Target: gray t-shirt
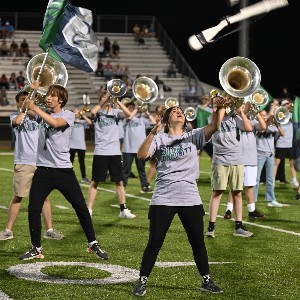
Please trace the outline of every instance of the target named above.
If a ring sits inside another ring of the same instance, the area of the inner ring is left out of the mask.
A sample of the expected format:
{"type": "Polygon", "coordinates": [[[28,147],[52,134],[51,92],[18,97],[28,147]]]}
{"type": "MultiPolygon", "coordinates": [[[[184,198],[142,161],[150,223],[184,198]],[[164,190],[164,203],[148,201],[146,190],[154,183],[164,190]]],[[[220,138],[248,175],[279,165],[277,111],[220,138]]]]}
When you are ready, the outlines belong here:
{"type": "Polygon", "coordinates": [[[131,120],[127,118],[123,120],[124,129],[124,133],[123,152],[126,153],[137,153],[138,150],[143,141],[145,140],[146,136],[146,128],[150,127],[150,123],[149,119],[145,118],[146,117],[140,116],[141,117],[134,116],[131,120]]]}
{"type": "Polygon", "coordinates": [[[212,137],[213,151],[212,163],[225,166],[230,166],[239,165],[244,163],[243,158],[242,147],[241,132],[239,131],[243,129],[243,120],[239,116],[235,115],[225,116],[222,121],[220,127],[217,132],[214,133],[212,137]]]}
{"type": "Polygon", "coordinates": [[[243,157],[243,161],[245,166],[257,166],[257,154],[256,137],[254,131],[258,129],[259,123],[258,121],[254,119],[255,120],[250,120],[250,122],[253,126],[254,130],[250,132],[245,131],[241,131],[242,147],[243,157]]]}
{"type": "Polygon", "coordinates": [[[62,118],[67,122],[68,126],[65,127],[55,128],[51,126],[43,120],[42,120],[39,132],[37,162],[36,166],[40,166],[54,168],[72,168],[72,164],[70,160],[69,145],[70,137],[74,123],[75,116],[72,111],[67,110],[63,110],[58,113],[51,113],[51,116],[55,118],[62,118]]]}
{"type": "Polygon", "coordinates": [[[286,124],[280,125],[282,129],[284,132],[284,136],[279,136],[276,142],[276,147],[281,148],[292,148],[293,144],[293,125],[291,121],[290,121],[286,124]]]}
{"type": "MultiPolygon", "coordinates": [[[[39,124],[37,118],[31,118],[27,115],[24,120],[22,125],[20,127],[13,126],[14,133],[16,138],[15,142],[14,155],[14,164],[36,165],[37,148],[39,131],[39,124]]],[[[16,118],[19,112],[13,112],[10,117],[11,125],[14,118],[16,118]]]]}
{"type": "Polygon", "coordinates": [[[192,206],[202,204],[202,203],[197,184],[197,180],[199,177],[199,165],[198,150],[203,148],[205,144],[204,128],[198,128],[180,135],[172,136],[166,133],[157,134],[154,138],[149,149],[151,155],[157,159],[157,174],[153,196],[150,205],[183,206],[192,206]]]}
{"type": "Polygon", "coordinates": [[[85,129],[87,129],[89,127],[86,121],[85,120],[75,119],[74,125],[71,133],[70,140],[70,149],[75,149],[86,150],[85,133],[85,129]]]}
{"type": "Polygon", "coordinates": [[[277,135],[278,135],[278,130],[276,126],[274,125],[269,125],[266,130],[262,133],[257,131],[256,135],[257,153],[258,159],[271,156],[274,154],[274,140],[277,135]]]}
{"type": "Polygon", "coordinates": [[[118,123],[122,121],[123,111],[119,109],[110,109],[107,113],[103,110],[99,110],[94,120],[95,124],[94,123],[95,133],[95,146],[94,155],[106,155],[110,156],[115,155],[121,155],[120,144],[120,131],[118,123]]]}

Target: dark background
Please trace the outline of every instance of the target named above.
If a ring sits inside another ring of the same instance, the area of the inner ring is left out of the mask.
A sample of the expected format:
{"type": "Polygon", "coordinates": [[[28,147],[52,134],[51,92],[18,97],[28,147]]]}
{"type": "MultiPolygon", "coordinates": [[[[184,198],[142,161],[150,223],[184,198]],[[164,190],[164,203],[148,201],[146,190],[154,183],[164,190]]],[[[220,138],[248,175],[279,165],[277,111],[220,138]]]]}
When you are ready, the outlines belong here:
{"type": "MultiPolygon", "coordinates": [[[[198,76],[201,81],[216,86],[220,87],[218,75],[222,65],[227,59],[240,55],[238,49],[238,31],[223,37],[216,42],[205,46],[201,51],[192,51],[188,45],[188,38],[194,34],[219,24],[220,20],[227,15],[232,16],[238,12],[239,5],[230,6],[226,0],[213,0],[199,1],[195,0],[177,1],[148,0],[130,1],[90,1],[70,0],[73,5],[89,9],[95,14],[103,14],[155,16],[160,22],[184,57],[198,76]]],[[[288,87],[292,97],[300,95],[300,56],[299,45],[300,25],[298,24],[300,16],[300,1],[294,0],[289,0],[289,5],[269,12],[249,20],[249,54],[248,58],[255,62],[261,71],[261,85],[274,97],[281,97],[283,87],[288,87]]],[[[33,2],[27,1],[17,4],[13,1],[1,3],[1,11],[38,12],[45,12],[48,2],[43,0],[33,2]]],[[[241,27],[241,22],[230,25],[222,30],[217,37],[225,35],[241,27]]],[[[261,1],[248,0],[248,5],[261,1]]]]}

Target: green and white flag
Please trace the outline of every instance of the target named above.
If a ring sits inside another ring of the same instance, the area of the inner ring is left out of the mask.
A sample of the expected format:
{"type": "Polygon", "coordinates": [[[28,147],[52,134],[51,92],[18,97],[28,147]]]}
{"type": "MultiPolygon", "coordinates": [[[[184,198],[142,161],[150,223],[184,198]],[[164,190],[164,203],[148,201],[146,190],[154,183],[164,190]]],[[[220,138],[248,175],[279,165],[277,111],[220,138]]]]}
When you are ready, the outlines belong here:
{"type": "Polygon", "coordinates": [[[66,0],[49,0],[43,23],[43,33],[39,43],[39,46],[50,55],[56,59],[70,65],[87,72],[91,72],[97,69],[99,46],[100,44],[91,26],[93,20],[91,11],[80,7],[76,7],[66,0]]]}

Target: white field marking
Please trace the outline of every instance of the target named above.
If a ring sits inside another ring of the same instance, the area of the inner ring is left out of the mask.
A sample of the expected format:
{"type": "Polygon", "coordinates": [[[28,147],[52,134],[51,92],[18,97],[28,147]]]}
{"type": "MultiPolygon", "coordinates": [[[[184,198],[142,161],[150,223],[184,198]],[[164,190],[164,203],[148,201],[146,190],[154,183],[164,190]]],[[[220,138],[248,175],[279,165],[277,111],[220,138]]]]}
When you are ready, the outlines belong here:
{"type": "MultiPolygon", "coordinates": [[[[5,206],[0,206],[0,209],[4,209],[6,210],[9,209],[5,206]]],[[[1,297],[0,299],[1,300],[1,297]]]]}
{"type": "MultiPolygon", "coordinates": [[[[245,221],[243,221],[244,224],[248,224],[249,225],[258,227],[271,230],[289,234],[293,235],[300,236],[300,233],[292,231],[290,231],[269,226],[253,223],[245,221]]],[[[147,198],[146,198],[129,194],[126,194],[126,196],[138,199],[144,200],[149,202],[152,200],[147,198]]],[[[98,190],[107,191],[105,192],[115,193],[115,190],[105,189],[101,188],[97,188],[98,190]]],[[[219,218],[224,218],[224,216],[218,215],[216,216],[219,218]]],[[[221,203],[220,205],[226,206],[228,204],[223,204],[221,203]]],[[[84,186],[88,187],[88,185],[82,184],[84,186]]],[[[232,219],[228,220],[230,221],[230,220],[234,221],[233,217],[232,219]]],[[[115,206],[111,205],[114,207],[118,207],[120,206],[115,206]]],[[[208,215],[208,213],[205,214],[208,215]]],[[[288,206],[290,205],[285,205],[288,206]]]]}
{"type": "MultiPolygon", "coordinates": [[[[300,233],[277,228],[269,226],[258,224],[245,221],[243,221],[244,224],[248,224],[249,225],[258,227],[271,230],[289,234],[293,235],[300,236],[300,233]]],[[[134,198],[139,199],[150,202],[150,199],[148,198],[137,196],[130,194],[126,194],[126,196],[134,198]]],[[[108,189],[102,188],[97,188],[98,190],[107,191],[105,192],[115,193],[115,190],[108,189]]],[[[13,170],[0,168],[0,170],[9,171],[13,172],[13,170]]],[[[89,187],[89,185],[85,184],[81,184],[81,186],[85,187],[89,187]]],[[[223,216],[217,215],[218,218],[223,218],[223,216]]],[[[288,204],[284,204],[284,206],[289,206],[288,204]]],[[[219,204],[224,206],[227,204],[219,204]]],[[[230,219],[233,220],[234,222],[234,219],[230,219]]],[[[207,212],[206,214],[208,214],[207,212]]]]}
{"type": "Polygon", "coordinates": [[[56,205],[54,206],[60,209],[68,209],[70,208],[60,205],[56,205]]]}
{"type": "MultiPolygon", "coordinates": [[[[187,266],[194,266],[196,265],[195,262],[157,262],[156,261],[155,266],[164,268],[165,267],[170,267],[187,266]]],[[[235,262],[233,262],[209,262],[209,264],[231,264],[235,262]]]]}
{"type": "Polygon", "coordinates": [[[2,171],[14,172],[15,171],[11,169],[1,168],[0,169],[2,171]]]}
{"type": "MultiPolygon", "coordinates": [[[[139,271],[135,269],[127,268],[123,266],[118,265],[106,264],[95,263],[79,262],[37,262],[39,263],[23,264],[18,264],[14,266],[9,267],[7,270],[10,274],[23,279],[33,281],[43,282],[47,283],[64,284],[95,285],[116,284],[129,282],[136,281],[139,275],[139,271]],[[102,279],[80,280],[76,280],[60,278],[51,276],[43,273],[41,268],[56,266],[71,266],[69,265],[75,266],[90,267],[109,272],[111,275],[108,277],[102,279]]],[[[193,262],[156,262],[155,265],[159,267],[164,268],[182,266],[193,266],[196,264],[193,262]]],[[[212,262],[209,264],[229,264],[233,262],[212,262]]],[[[3,298],[6,299],[11,299],[9,298],[3,298]]]]}
{"type": "Polygon", "coordinates": [[[0,290],[0,300],[12,300],[12,298],[11,298],[3,292],[0,290]]]}
{"type": "MultiPolygon", "coordinates": [[[[271,230],[276,231],[293,235],[298,236],[300,236],[300,233],[292,231],[290,231],[282,229],[269,226],[260,224],[258,224],[246,221],[243,220],[243,224],[247,224],[249,225],[271,230]]],[[[217,215],[218,218],[224,218],[224,216],[217,215]]],[[[236,219],[232,218],[227,221],[236,221],[234,220],[236,219]]],[[[206,215],[209,215],[207,212],[206,215]]]]}
{"type": "Polygon", "coordinates": [[[47,283],[64,284],[97,285],[110,284],[116,284],[130,282],[135,281],[139,276],[139,270],[133,269],[118,265],[96,263],[78,262],[39,262],[37,263],[25,264],[21,264],[9,267],[7,270],[10,274],[15,276],[26,280],[43,282],[47,283]],[[90,267],[109,272],[111,275],[108,277],[101,279],[79,280],[67,279],[50,276],[41,272],[42,268],[54,266],[71,266],[75,266],[90,267]]]}

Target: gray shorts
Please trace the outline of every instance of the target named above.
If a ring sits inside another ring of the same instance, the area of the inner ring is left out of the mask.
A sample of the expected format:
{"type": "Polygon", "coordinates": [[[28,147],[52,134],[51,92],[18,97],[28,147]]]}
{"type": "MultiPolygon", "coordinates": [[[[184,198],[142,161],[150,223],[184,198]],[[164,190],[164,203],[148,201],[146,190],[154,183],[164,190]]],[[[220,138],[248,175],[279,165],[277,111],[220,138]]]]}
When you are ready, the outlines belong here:
{"type": "Polygon", "coordinates": [[[32,179],[35,171],[36,170],[36,166],[32,165],[22,164],[15,164],[14,168],[13,185],[14,195],[15,195],[19,197],[27,197],[29,194],[30,188],[32,183],[32,179]]]}

